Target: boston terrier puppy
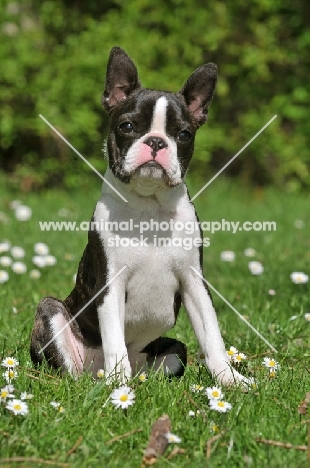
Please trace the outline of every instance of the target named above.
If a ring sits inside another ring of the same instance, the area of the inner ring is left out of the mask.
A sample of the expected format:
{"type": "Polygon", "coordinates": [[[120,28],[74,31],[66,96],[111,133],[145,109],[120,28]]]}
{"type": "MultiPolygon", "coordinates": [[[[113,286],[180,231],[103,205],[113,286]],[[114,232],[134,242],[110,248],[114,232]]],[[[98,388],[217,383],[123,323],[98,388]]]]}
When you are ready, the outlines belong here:
{"type": "Polygon", "coordinates": [[[108,163],[102,195],[95,208],[88,235],[88,242],[79,265],[75,287],[65,300],[47,297],[40,302],[36,313],[31,342],[31,358],[36,365],[45,358],[51,366],[76,376],[89,369],[95,376],[99,369],[104,369],[106,377],[124,382],[141,371],[161,370],[170,376],[182,376],[187,362],[186,346],[178,340],[161,336],[174,326],[182,302],[185,307],[207,365],[213,377],[223,384],[249,381],[231,367],[227,356],[210,293],[202,277],[203,241],[195,209],[190,200],[184,178],[193,154],[195,134],[198,128],[206,122],[217,79],[217,67],[211,63],[205,64],[196,69],[178,93],[142,88],[135,65],[122,48],[114,47],[111,51],[107,67],[105,89],[101,100],[110,117],[110,128],[106,146],[108,163]]]}

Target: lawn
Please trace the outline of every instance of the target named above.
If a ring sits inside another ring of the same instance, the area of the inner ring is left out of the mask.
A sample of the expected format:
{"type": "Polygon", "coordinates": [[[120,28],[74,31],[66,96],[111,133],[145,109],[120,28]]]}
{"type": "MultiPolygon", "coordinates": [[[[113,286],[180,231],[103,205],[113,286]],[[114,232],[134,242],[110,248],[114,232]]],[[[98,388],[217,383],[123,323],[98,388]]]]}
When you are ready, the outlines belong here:
{"type": "MultiPolygon", "coordinates": [[[[16,416],[0,403],[0,467],[35,467],[57,466],[72,467],[140,467],[152,424],[163,414],[169,414],[173,432],[183,440],[178,444],[171,444],[157,465],[161,467],[282,467],[305,467],[307,462],[307,451],[295,448],[307,445],[307,429],[309,414],[299,415],[298,408],[310,387],[310,322],[304,316],[310,312],[309,284],[294,284],[289,277],[293,271],[310,274],[310,208],[308,195],[292,195],[268,189],[248,189],[238,182],[227,181],[221,176],[194,201],[200,218],[207,221],[276,221],[276,232],[248,231],[204,233],[210,240],[210,246],[204,249],[204,271],[208,281],[277,349],[276,354],[213,292],[213,297],[226,347],[234,346],[248,357],[241,365],[245,374],[254,377],[257,385],[246,392],[237,387],[223,389],[225,398],[233,407],[228,413],[220,413],[210,409],[204,390],[195,393],[190,387],[196,383],[206,388],[216,384],[204,366],[197,361],[198,345],[184,310],[180,313],[176,327],[168,335],[182,340],[188,345],[189,361],[184,377],[170,381],[159,375],[150,374],[144,383],[137,378],[128,383],[135,393],[135,403],[126,410],[114,408],[109,398],[116,385],[94,380],[86,373],[77,382],[69,377],[61,377],[47,368],[35,369],[30,361],[29,339],[37,303],[45,294],[63,298],[70,292],[80,257],[86,242],[87,232],[40,232],[38,221],[62,220],[81,221],[90,219],[100,192],[100,180],[94,179],[88,188],[71,194],[58,191],[24,194],[5,190],[5,179],[0,179],[0,240],[7,239],[14,245],[24,248],[27,273],[18,275],[8,267],[0,267],[9,273],[9,280],[0,285],[0,328],[1,360],[10,355],[19,360],[18,375],[13,382],[17,399],[23,391],[34,395],[28,402],[29,414],[16,416]],[[37,241],[46,243],[57,260],[56,265],[42,268],[40,279],[31,279],[28,272],[33,268],[34,245],[37,241]],[[29,221],[17,221],[9,203],[17,198],[33,210],[29,221]],[[262,365],[263,357],[275,358],[281,365],[274,378],[270,378],[268,369],[262,365]],[[265,267],[262,274],[252,275],[247,264],[255,259],[265,267]],[[221,251],[235,252],[235,259],[230,262],[221,260],[221,251]],[[244,255],[245,248],[253,248],[257,252],[251,258],[244,255]],[[50,405],[52,401],[60,402],[65,411],[61,412],[50,405]],[[293,445],[293,449],[275,445],[272,441],[293,445]],[[189,416],[189,411],[194,411],[196,416],[189,416]]],[[[194,195],[201,185],[193,183],[189,175],[190,194],[194,195]]],[[[5,386],[5,379],[0,376],[0,387],[5,386]]]]}

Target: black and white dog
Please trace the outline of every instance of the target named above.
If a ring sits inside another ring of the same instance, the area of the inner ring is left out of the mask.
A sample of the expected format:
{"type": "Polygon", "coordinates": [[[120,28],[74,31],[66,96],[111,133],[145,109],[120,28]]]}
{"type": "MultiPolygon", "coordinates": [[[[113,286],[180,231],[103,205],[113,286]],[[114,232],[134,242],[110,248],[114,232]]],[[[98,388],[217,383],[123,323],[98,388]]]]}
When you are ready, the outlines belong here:
{"type": "Polygon", "coordinates": [[[108,378],[118,378],[123,382],[142,370],[161,367],[166,374],[179,376],[183,374],[186,363],[186,346],[179,341],[161,336],[175,325],[181,301],[185,306],[209,370],[221,383],[228,384],[248,380],[230,367],[210,294],[202,279],[190,267],[202,274],[202,241],[194,206],[190,201],[184,178],[193,153],[196,130],[205,122],[216,84],[217,68],[211,63],[200,66],[189,78],[180,92],[176,93],[141,88],[135,65],[121,48],[114,47],[110,53],[102,102],[110,117],[110,128],[107,144],[109,165],[105,177],[110,185],[103,183],[103,192],[94,212],[87,245],[79,265],[75,288],[64,301],[50,297],[44,298],[38,306],[31,341],[31,356],[34,363],[41,363],[44,356],[52,366],[76,376],[84,370],[91,370],[95,376],[97,370],[103,368],[108,378]],[[148,226],[147,239],[141,239],[141,225],[148,226]],[[183,231],[181,223],[196,226],[192,231],[183,231]],[[118,230],[117,222],[131,228],[118,230]],[[110,222],[108,230],[99,228],[106,222],[110,222]],[[81,309],[95,296],[94,300],[80,313],[81,309]],[[120,199],[119,192],[127,201],[120,199]],[[188,248],[188,237],[192,248],[188,248]]]}

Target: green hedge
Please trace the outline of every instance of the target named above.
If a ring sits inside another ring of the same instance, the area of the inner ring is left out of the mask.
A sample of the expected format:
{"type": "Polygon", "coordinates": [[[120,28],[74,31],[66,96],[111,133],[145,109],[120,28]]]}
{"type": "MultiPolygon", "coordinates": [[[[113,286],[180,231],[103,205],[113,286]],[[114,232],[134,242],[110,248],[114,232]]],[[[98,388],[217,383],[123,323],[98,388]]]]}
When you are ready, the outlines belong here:
{"type": "Polygon", "coordinates": [[[1,28],[0,57],[0,157],[1,167],[11,173],[10,180],[26,190],[44,186],[61,185],[67,188],[77,187],[84,183],[86,167],[79,159],[49,128],[38,116],[42,113],[98,170],[103,171],[105,166],[101,149],[109,125],[100,103],[104,83],[105,67],[110,48],[117,44],[125,49],[137,64],[144,86],[177,91],[194,68],[205,62],[212,61],[219,66],[219,79],[216,94],[211,107],[209,121],[198,133],[195,156],[191,169],[192,176],[207,178],[220,168],[276,113],[277,118],[263,134],[259,136],[231,166],[227,172],[257,184],[269,183],[293,191],[310,185],[309,122],[310,82],[308,77],[310,64],[310,36],[308,6],[307,0],[253,0],[247,3],[243,1],[161,0],[150,2],[142,0],[123,1],[23,0],[16,2],[2,0],[0,8],[1,28]]]}

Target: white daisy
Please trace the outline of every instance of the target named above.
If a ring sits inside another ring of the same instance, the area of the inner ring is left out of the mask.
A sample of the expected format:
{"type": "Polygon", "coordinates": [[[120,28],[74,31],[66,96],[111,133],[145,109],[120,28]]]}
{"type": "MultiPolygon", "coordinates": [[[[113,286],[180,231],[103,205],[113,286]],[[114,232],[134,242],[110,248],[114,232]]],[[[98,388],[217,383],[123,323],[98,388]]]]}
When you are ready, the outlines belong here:
{"type": "Polygon", "coordinates": [[[60,403],[58,402],[53,401],[49,403],[51,404],[50,405],[56,409],[60,406],[60,403]]]}
{"type": "Polygon", "coordinates": [[[41,272],[39,270],[35,269],[31,270],[29,273],[29,277],[32,279],[39,279],[41,276],[41,272]]]}
{"type": "Polygon", "coordinates": [[[207,388],[205,392],[207,396],[210,400],[213,399],[217,400],[221,400],[224,396],[222,392],[221,388],[217,387],[213,386],[215,387],[210,388],[212,387],[207,388]]]}
{"type": "Polygon", "coordinates": [[[16,379],[18,375],[17,371],[15,369],[11,368],[8,369],[1,375],[5,378],[6,382],[10,384],[12,380],[16,379]]]}
{"type": "Polygon", "coordinates": [[[181,443],[182,439],[178,436],[170,432],[167,432],[165,435],[169,443],[181,443]]]}
{"type": "Polygon", "coordinates": [[[121,386],[120,388],[114,390],[111,395],[111,400],[112,404],[119,408],[125,409],[129,406],[134,404],[135,396],[134,391],[132,391],[130,387],[125,386],[121,386]]]}
{"type": "Polygon", "coordinates": [[[255,249],[251,248],[248,248],[244,250],[244,255],[247,257],[253,257],[257,254],[256,253],[255,249]]]}
{"type": "Polygon", "coordinates": [[[4,267],[10,267],[12,265],[13,261],[11,257],[7,256],[3,256],[1,257],[0,258],[0,265],[4,267]]]}
{"type": "Polygon", "coordinates": [[[253,377],[248,377],[246,381],[241,381],[240,384],[242,388],[243,386],[244,391],[248,391],[250,389],[256,389],[258,388],[258,384],[257,383],[253,377]]]}
{"type": "Polygon", "coordinates": [[[290,276],[291,279],[293,283],[298,284],[304,284],[308,282],[309,278],[309,276],[302,272],[293,272],[290,276]]]}
{"type": "Polygon", "coordinates": [[[18,259],[24,258],[25,254],[25,250],[21,247],[17,246],[13,246],[10,251],[13,258],[18,259]]]}
{"type": "Polygon", "coordinates": [[[14,390],[14,387],[8,385],[2,388],[1,387],[0,394],[0,403],[3,402],[5,402],[7,398],[14,398],[14,394],[11,393],[10,387],[12,387],[14,390]]]}
{"type": "Polygon", "coordinates": [[[234,355],[238,354],[238,350],[235,347],[231,346],[229,350],[226,351],[226,353],[230,360],[231,360],[234,355]]]}
{"type": "Polygon", "coordinates": [[[45,243],[39,242],[34,245],[34,250],[35,254],[41,256],[45,256],[49,254],[49,248],[45,243]]]}
{"type": "Polygon", "coordinates": [[[310,322],[310,313],[306,313],[305,315],[304,313],[304,318],[307,319],[305,320],[310,322]]]}
{"type": "Polygon", "coordinates": [[[224,261],[229,262],[233,262],[235,259],[235,253],[233,251],[229,251],[229,250],[227,251],[222,251],[220,255],[221,260],[224,261]]]}
{"type": "Polygon", "coordinates": [[[270,369],[277,370],[275,369],[280,369],[280,365],[277,361],[272,358],[264,357],[263,360],[262,365],[270,369]]]}
{"type": "Polygon", "coordinates": [[[57,261],[55,256],[51,255],[46,255],[45,258],[45,265],[47,266],[51,266],[55,265],[57,261]]]}
{"type": "Polygon", "coordinates": [[[55,402],[53,401],[49,403],[51,404],[50,405],[54,407],[59,413],[61,413],[65,412],[65,410],[61,405],[59,402],[55,402]]]}
{"type": "Polygon", "coordinates": [[[12,265],[12,270],[17,274],[22,274],[26,273],[27,269],[26,265],[22,262],[14,262],[12,265]]]}
{"type": "Polygon", "coordinates": [[[200,392],[205,388],[202,385],[198,384],[191,384],[190,387],[189,387],[192,392],[196,393],[200,392]]]}
{"type": "Polygon", "coordinates": [[[1,364],[3,367],[10,368],[15,368],[19,365],[19,361],[12,357],[7,357],[5,358],[4,358],[1,364]]]}
{"type": "Polygon", "coordinates": [[[26,415],[28,412],[28,407],[26,403],[21,400],[17,399],[12,399],[7,403],[6,408],[11,411],[16,415],[26,415]]]}
{"type": "Polygon", "coordinates": [[[268,292],[268,294],[272,296],[276,295],[276,291],[273,289],[269,289],[268,292]]]}
{"type": "Polygon", "coordinates": [[[250,261],[248,265],[250,272],[254,275],[259,275],[263,273],[264,269],[263,265],[260,262],[256,261],[250,261]]]}
{"type": "Polygon", "coordinates": [[[16,207],[15,212],[15,216],[17,220],[22,221],[26,221],[30,219],[32,215],[32,211],[30,207],[22,205],[20,205],[16,207]]]}
{"type": "Polygon", "coordinates": [[[191,417],[195,417],[196,415],[197,414],[193,411],[191,409],[188,413],[188,416],[191,417]]]}
{"type": "Polygon", "coordinates": [[[236,363],[239,363],[246,359],[246,355],[242,353],[241,354],[240,352],[232,356],[232,361],[236,363]]]}
{"type": "Polygon", "coordinates": [[[141,382],[142,382],[146,381],[148,377],[147,378],[147,374],[145,372],[141,372],[143,373],[140,373],[138,377],[141,382]]]}
{"type": "Polygon", "coordinates": [[[212,399],[209,401],[209,405],[211,409],[224,413],[228,411],[232,408],[232,405],[230,403],[220,400],[212,399]]]}
{"type": "Polygon", "coordinates": [[[11,245],[12,244],[8,241],[5,240],[0,242],[0,253],[8,252],[10,249],[11,245]]]}
{"type": "Polygon", "coordinates": [[[104,371],[103,369],[99,369],[97,372],[97,378],[98,378],[102,379],[104,376],[104,371]]]}
{"type": "Polygon", "coordinates": [[[32,257],[32,261],[34,265],[40,268],[42,268],[46,266],[46,260],[44,256],[37,255],[32,257]]]}
{"type": "Polygon", "coordinates": [[[0,284],[7,282],[9,279],[9,275],[6,271],[2,270],[0,270],[0,284]]]}
{"type": "Polygon", "coordinates": [[[34,395],[29,393],[29,394],[26,392],[22,392],[20,398],[22,400],[28,400],[33,398],[34,396],[34,395]]]}

